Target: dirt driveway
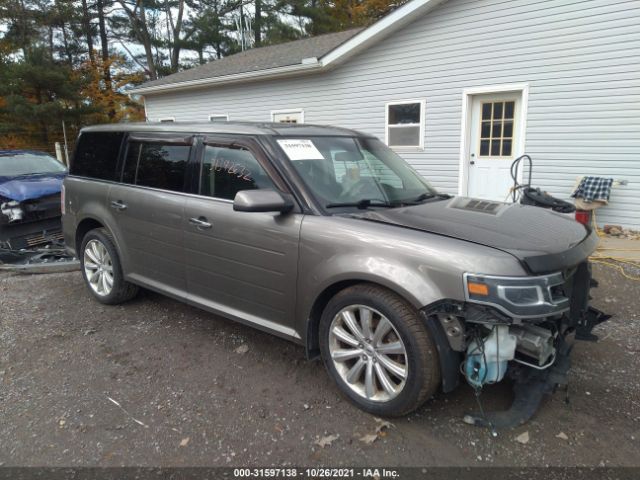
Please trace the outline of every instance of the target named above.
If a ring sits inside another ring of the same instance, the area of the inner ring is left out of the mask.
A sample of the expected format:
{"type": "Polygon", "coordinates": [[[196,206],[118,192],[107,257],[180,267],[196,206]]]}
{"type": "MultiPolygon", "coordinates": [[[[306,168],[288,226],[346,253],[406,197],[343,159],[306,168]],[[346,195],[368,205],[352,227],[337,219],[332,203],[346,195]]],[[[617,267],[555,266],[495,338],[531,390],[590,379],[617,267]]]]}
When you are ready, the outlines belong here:
{"type": "MultiPolygon", "coordinates": [[[[451,395],[439,395],[414,414],[394,421],[372,445],[359,439],[375,432],[379,422],[342,399],[319,362],[305,362],[303,348],[146,291],[127,306],[105,307],[92,300],[82,284],[79,273],[27,276],[2,274],[0,284],[0,464],[53,466],[310,465],[392,466],[475,465],[561,466],[576,465],[639,466],[640,442],[640,284],[625,279],[616,271],[599,266],[595,271],[601,285],[595,292],[595,305],[616,316],[600,332],[602,342],[577,344],[568,405],[562,392],[548,398],[531,423],[492,439],[485,430],[463,424],[461,415],[476,406],[470,387],[463,386],[451,395]],[[328,435],[336,438],[322,448],[314,442],[328,435]],[[520,443],[515,438],[528,431],[528,443],[520,443]]],[[[506,407],[511,389],[503,385],[487,388],[482,396],[486,408],[506,407]]]]}

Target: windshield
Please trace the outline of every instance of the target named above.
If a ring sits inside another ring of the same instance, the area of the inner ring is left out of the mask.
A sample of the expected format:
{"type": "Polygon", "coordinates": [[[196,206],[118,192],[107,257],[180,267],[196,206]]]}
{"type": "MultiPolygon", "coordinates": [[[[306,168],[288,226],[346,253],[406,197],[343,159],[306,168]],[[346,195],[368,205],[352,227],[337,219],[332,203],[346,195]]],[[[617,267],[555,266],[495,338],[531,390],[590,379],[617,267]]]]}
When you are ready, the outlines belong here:
{"type": "Polygon", "coordinates": [[[399,156],[378,140],[373,138],[351,137],[307,137],[299,138],[276,139],[278,143],[308,186],[326,207],[351,207],[366,208],[372,206],[394,206],[421,201],[438,195],[434,188],[399,156]]]}
{"type": "Polygon", "coordinates": [[[14,152],[10,153],[4,152],[0,154],[0,176],[9,176],[7,177],[49,173],[62,173],[66,172],[65,166],[54,158],[46,154],[42,154],[23,152],[18,153],[14,152]]]}

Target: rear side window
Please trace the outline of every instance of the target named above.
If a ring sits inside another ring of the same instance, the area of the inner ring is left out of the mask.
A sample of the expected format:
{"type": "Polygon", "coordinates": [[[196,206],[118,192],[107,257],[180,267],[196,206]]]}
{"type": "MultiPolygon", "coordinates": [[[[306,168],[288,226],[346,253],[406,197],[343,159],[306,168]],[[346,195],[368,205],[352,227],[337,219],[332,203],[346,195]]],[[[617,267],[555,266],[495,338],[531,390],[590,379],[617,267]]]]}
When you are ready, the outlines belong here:
{"type": "Polygon", "coordinates": [[[200,193],[207,196],[225,199],[234,200],[237,191],[266,188],[275,188],[273,183],[252,153],[244,148],[234,148],[206,145],[201,173],[200,193]]]}
{"type": "Polygon", "coordinates": [[[121,132],[87,132],[80,135],[74,158],[71,163],[70,174],[80,176],[104,180],[117,180],[117,165],[120,148],[124,134],[121,132]]]}
{"type": "Polygon", "coordinates": [[[187,145],[175,145],[163,143],[153,143],[133,141],[129,145],[123,171],[123,183],[132,184],[173,191],[184,191],[186,171],[191,147],[187,145]]]}

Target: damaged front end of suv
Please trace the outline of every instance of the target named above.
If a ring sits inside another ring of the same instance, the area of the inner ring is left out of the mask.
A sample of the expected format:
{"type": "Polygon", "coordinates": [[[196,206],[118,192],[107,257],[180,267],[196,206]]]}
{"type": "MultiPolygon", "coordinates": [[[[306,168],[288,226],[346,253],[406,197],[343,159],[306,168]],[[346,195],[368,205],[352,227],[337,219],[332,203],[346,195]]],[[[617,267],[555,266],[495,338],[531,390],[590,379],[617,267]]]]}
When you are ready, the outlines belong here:
{"type": "Polygon", "coordinates": [[[62,240],[61,225],[61,194],[62,182],[66,174],[66,168],[54,158],[44,153],[28,151],[0,151],[0,247],[4,257],[17,255],[17,252],[34,248],[62,240]]]}
{"type": "Polygon", "coordinates": [[[462,375],[478,394],[484,386],[509,379],[514,382],[515,398],[511,408],[503,412],[484,413],[480,405],[480,413],[466,415],[467,423],[498,428],[509,428],[526,422],[536,411],[544,394],[553,392],[558,385],[566,385],[574,340],[594,341],[593,328],[610,317],[589,305],[590,289],[597,284],[592,278],[589,257],[597,247],[599,239],[595,231],[565,216],[539,208],[460,197],[440,199],[434,198],[418,205],[358,214],[359,218],[402,227],[404,232],[425,232],[438,237],[425,238],[425,244],[449,261],[444,263],[431,259],[419,270],[444,273],[436,287],[444,297],[423,307],[421,313],[437,343],[444,391],[452,391],[458,384],[462,375]],[[487,254],[498,251],[508,259],[508,265],[495,263],[487,254]],[[453,257],[435,243],[438,238],[448,238],[453,257]]]}
{"type": "MultiPolygon", "coordinates": [[[[536,411],[544,394],[553,393],[559,385],[567,385],[567,376],[571,365],[570,356],[575,340],[596,341],[598,337],[592,333],[593,328],[611,317],[589,305],[589,290],[598,284],[592,278],[590,265],[586,257],[579,264],[550,273],[523,277],[519,276],[510,277],[465,273],[463,277],[465,301],[443,301],[422,312],[428,317],[437,319],[466,380],[479,394],[483,386],[495,383],[507,378],[513,381],[515,398],[509,410],[497,412],[480,412],[466,415],[464,419],[467,423],[495,428],[509,428],[525,423],[536,411]]],[[[572,258],[584,257],[594,249],[598,240],[594,231],[579,244],[559,257],[552,256],[523,259],[523,263],[529,267],[542,260],[544,264],[533,268],[547,268],[572,262],[572,258]]]]}

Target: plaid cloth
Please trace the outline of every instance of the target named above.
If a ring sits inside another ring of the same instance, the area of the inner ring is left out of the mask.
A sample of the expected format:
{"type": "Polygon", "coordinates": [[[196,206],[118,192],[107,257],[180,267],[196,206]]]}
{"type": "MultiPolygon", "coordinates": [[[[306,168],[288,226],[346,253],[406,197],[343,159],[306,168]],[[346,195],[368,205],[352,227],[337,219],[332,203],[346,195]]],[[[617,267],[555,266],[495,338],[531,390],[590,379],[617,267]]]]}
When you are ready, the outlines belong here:
{"type": "Polygon", "coordinates": [[[594,201],[599,201],[608,202],[611,191],[611,188],[614,180],[612,178],[596,177],[587,176],[582,178],[578,186],[571,196],[574,198],[582,198],[585,202],[590,203],[594,201]]]}

